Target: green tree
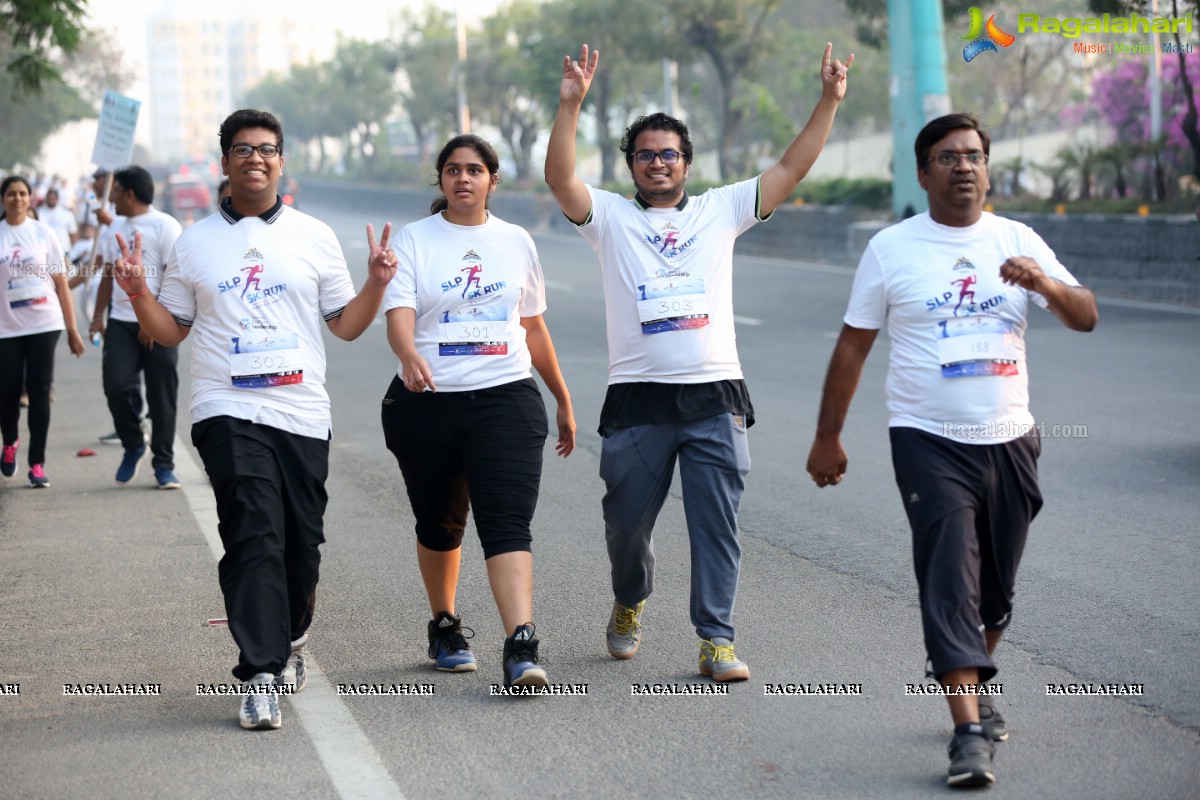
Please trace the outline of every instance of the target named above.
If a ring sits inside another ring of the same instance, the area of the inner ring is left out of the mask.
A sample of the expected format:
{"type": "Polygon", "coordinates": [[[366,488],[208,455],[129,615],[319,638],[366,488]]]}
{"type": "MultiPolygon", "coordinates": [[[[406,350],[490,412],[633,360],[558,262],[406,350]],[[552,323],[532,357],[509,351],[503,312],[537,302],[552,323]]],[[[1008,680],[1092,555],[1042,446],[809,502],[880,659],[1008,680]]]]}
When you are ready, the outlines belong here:
{"type": "Polygon", "coordinates": [[[316,150],[316,160],[315,171],[320,172],[325,169],[328,157],[325,145],[325,139],[346,133],[333,114],[332,99],[334,95],[330,85],[328,63],[294,66],[286,77],[271,73],[246,94],[244,101],[246,105],[270,111],[280,119],[287,134],[289,152],[298,147],[303,151],[316,150]]]}
{"type": "Polygon", "coordinates": [[[589,92],[586,110],[593,114],[596,146],[601,159],[601,183],[615,182],[621,132],[635,110],[649,105],[655,107],[661,103],[661,60],[664,50],[664,29],[666,18],[662,5],[651,0],[555,0],[543,6],[546,42],[544,63],[537,65],[542,77],[538,82],[547,108],[557,107],[561,60],[566,54],[576,59],[583,43],[600,52],[602,63],[589,92]]]}
{"type": "MultiPolygon", "coordinates": [[[[843,0],[846,8],[857,21],[858,38],[864,43],[880,50],[887,44],[888,30],[888,0],[843,0]]],[[[981,5],[977,0],[942,0],[943,18],[949,20],[965,14],[970,7],[981,5]]]]}
{"type": "Polygon", "coordinates": [[[1098,149],[1091,142],[1078,142],[1071,146],[1065,147],[1058,152],[1057,157],[1060,163],[1067,168],[1068,172],[1074,175],[1077,181],[1078,191],[1078,199],[1084,201],[1092,200],[1092,191],[1095,173],[1100,162],[1098,149]]]}
{"type": "Polygon", "coordinates": [[[837,5],[814,8],[808,5],[785,3],[778,12],[778,25],[784,38],[779,59],[780,68],[765,70],[760,80],[796,130],[806,120],[820,96],[821,87],[818,75],[819,60],[826,42],[834,43],[834,56],[843,60],[852,52],[857,56],[851,71],[847,93],[839,104],[834,136],[844,137],[847,130],[863,133],[882,132],[890,128],[889,87],[889,66],[887,58],[873,52],[856,37],[854,21],[837,5]]]}
{"type": "Polygon", "coordinates": [[[61,78],[59,53],[70,54],[76,50],[84,37],[84,3],[77,0],[0,0],[0,29],[8,34],[8,46],[3,53],[5,71],[15,83],[15,95],[37,92],[45,85],[61,78]]]}
{"type": "Polygon", "coordinates": [[[738,156],[735,151],[740,126],[753,112],[756,93],[744,91],[747,86],[753,86],[760,70],[778,52],[779,30],[769,22],[783,0],[667,0],[666,6],[678,36],[676,47],[681,55],[693,59],[703,57],[712,68],[716,91],[715,106],[718,164],[722,180],[730,180],[747,172],[749,158],[744,151],[738,156]]]}
{"type": "Polygon", "coordinates": [[[532,148],[548,116],[544,93],[537,90],[538,82],[546,80],[547,62],[553,63],[543,44],[541,6],[533,0],[513,0],[483,21],[482,46],[474,47],[469,65],[470,87],[478,90],[471,106],[481,117],[497,127],[513,159],[518,181],[528,181],[532,174],[532,148]]]}
{"type": "Polygon", "coordinates": [[[457,101],[456,94],[457,44],[455,26],[451,13],[431,5],[426,7],[420,16],[407,10],[400,20],[397,55],[407,85],[399,93],[400,101],[416,141],[418,157],[421,161],[429,160],[431,153],[431,141],[448,138],[447,134],[455,127],[457,101]]]}
{"type": "Polygon", "coordinates": [[[347,143],[354,146],[364,175],[370,175],[378,156],[375,138],[383,128],[383,124],[396,108],[399,96],[396,84],[396,74],[399,67],[399,58],[391,45],[384,42],[368,42],[356,39],[341,39],[328,69],[329,113],[345,136],[347,143]]]}
{"type": "Polygon", "coordinates": [[[1064,203],[1068,198],[1073,168],[1063,157],[1063,151],[1060,151],[1055,161],[1047,165],[1033,164],[1032,168],[1046,177],[1051,181],[1051,193],[1050,198],[1051,202],[1064,203]]]}
{"type": "MultiPolygon", "coordinates": [[[[104,88],[120,89],[131,79],[112,36],[103,32],[86,32],[77,44],[73,55],[68,56],[62,51],[52,54],[53,76],[44,77],[36,91],[32,92],[17,80],[0,80],[0,165],[30,165],[41,151],[45,140],[65,123],[95,116],[104,88]]],[[[13,48],[7,41],[0,40],[0,60],[10,64],[13,48]]]]}
{"type": "Polygon", "coordinates": [[[1125,198],[1129,190],[1127,173],[1132,163],[1141,153],[1141,149],[1137,144],[1118,142],[1097,152],[1097,157],[1101,170],[1102,177],[1111,179],[1112,192],[1121,198],[1125,198]]]}

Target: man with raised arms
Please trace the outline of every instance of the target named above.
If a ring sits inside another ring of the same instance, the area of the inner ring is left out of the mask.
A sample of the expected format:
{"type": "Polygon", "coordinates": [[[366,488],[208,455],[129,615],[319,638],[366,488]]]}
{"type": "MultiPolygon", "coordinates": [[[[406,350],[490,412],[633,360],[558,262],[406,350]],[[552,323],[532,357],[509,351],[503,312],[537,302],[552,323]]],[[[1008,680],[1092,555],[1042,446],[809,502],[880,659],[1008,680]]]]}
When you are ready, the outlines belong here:
{"type": "Polygon", "coordinates": [[[641,643],[643,609],[652,589],[654,558],[650,535],[679,462],[691,552],[691,621],[700,639],[699,672],[718,681],[747,680],[750,669],[735,656],[732,617],[740,564],[737,517],[750,462],[747,433],[755,418],[736,349],[732,296],[732,254],[736,237],[772,214],[808,172],[822,150],[844,91],[852,54],[845,63],[832,59],[832,45],[827,45],[819,68],[822,92],[807,124],[776,164],[757,177],[690,197],[684,188],[694,156],[688,130],[682,121],[661,112],[638,118],[626,132],[621,145],[637,193],[633,200],[587,185],[575,174],[576,132],[581,107],[598,66],[599,54],[584,44],[578,61],[563,58],[559,107],[548,146],[544,177],[560,207],[598,254],[603,275],[610,366],[608,390],[601,413],[602,452],[600,473],[606,484],[603,509],[614,599],[606,634],[609,653],[617,659],[632,659],[641,643]]]}

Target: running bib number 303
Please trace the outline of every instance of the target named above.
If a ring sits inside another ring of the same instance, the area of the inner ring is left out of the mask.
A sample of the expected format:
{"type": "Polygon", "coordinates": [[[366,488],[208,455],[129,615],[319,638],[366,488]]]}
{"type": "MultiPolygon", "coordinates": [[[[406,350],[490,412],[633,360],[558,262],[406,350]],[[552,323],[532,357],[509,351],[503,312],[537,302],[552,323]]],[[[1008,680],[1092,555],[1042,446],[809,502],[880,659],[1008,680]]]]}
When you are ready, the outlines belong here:
{"type": "Polygon", "coordinates": [[[702,278],[672,277],[649,280],[637,287],[637,304],[642,334],[649,335],[672,331],[699,328],[709,324],[709,310],[702,278]]]}
{"type": "Polygon", "coordinates": [[[277,332],[267,335],[263,332],[255,331],[251,336],[233,337],[231,341],[230,364],[232,385],[241,388],[264,388],[301,383],[303,379],[303,362],[298,337],[295,333],[277,332]]]}

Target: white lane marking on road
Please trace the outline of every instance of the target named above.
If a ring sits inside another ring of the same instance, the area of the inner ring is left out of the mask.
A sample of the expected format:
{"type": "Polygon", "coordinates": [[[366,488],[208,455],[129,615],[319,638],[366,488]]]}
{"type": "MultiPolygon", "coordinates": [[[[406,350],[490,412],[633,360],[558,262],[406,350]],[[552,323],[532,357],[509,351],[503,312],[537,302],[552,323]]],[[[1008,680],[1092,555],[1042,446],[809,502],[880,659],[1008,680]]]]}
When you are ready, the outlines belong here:
{"type": "Polygon", "coordinates": [[[568,283],[548,279],[544,279],[544,285],[548,288],[568,292],[573,292],[573,285],[568,283]]]}
{"type": "MultiPolygon", "coordinates": [[[[378,753],[342,701],[314,658],[306,651],[307,682],[303,692],[287,698],[317,752],[323,766],[341,800],[404,800],[404,796],[389,774],[378,753]]],[[[224,554],[218,531],[218,518],[206,474],[178,436],[175,443],[175,453],[188,456],[177,458],[176,469],[186,499],[215,559],[219,560],[224,554]]]]}
{"type": "Polygon", "coordinates": [[[763,324],[763,320],[757,318],[744,316],[734,315],[734,321],[738,324],[752,326],[760,326],[763,324]]]}

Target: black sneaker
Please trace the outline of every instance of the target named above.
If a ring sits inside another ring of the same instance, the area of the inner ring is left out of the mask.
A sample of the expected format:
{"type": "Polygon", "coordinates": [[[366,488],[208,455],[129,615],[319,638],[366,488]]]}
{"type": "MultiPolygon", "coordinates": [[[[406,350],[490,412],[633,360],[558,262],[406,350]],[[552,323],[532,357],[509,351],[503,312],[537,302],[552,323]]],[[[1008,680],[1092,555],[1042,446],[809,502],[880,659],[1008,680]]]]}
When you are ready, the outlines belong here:
{"type": "Polygon", "coordinates": [[[956,727],[948,748],[951,763],[948,771],[947,784],[952,787],[961,788],[983,787],[996,783],[992,765],[995,746],[980,723],[965,723],[956,727]]]}
{"type": "Polygon", "coordinates": [[[475,655],[471,652],[467,639],[473,637],[474,631],[467,627],[471,636],[464,636],[460,618],[442,610],[428,625],[428,634],[429,642],[428,657],[435,660],[435,668],[440,671],[455,672],[475,671],[477,667],[475,655]]]}
{"type": "Polygon", "coordinates": [[[1005,718],[995,707],[993,698],[989,695],[979,695],[978,700],[978,710],[980,723],[993,741],[1000,742],[1007,741],[1009,734],[1005,718]]]}
{"type": "Polygon", "coordinates": [[[504,684],[505,688],[518,687],[543,687],[548,685],[548,679],[545,670],[538,666],[538,647],[539,641],[535,636],[535,626],[531,622],[518,627],[512,636],[505,640],[503,652],[504,684]]]}

